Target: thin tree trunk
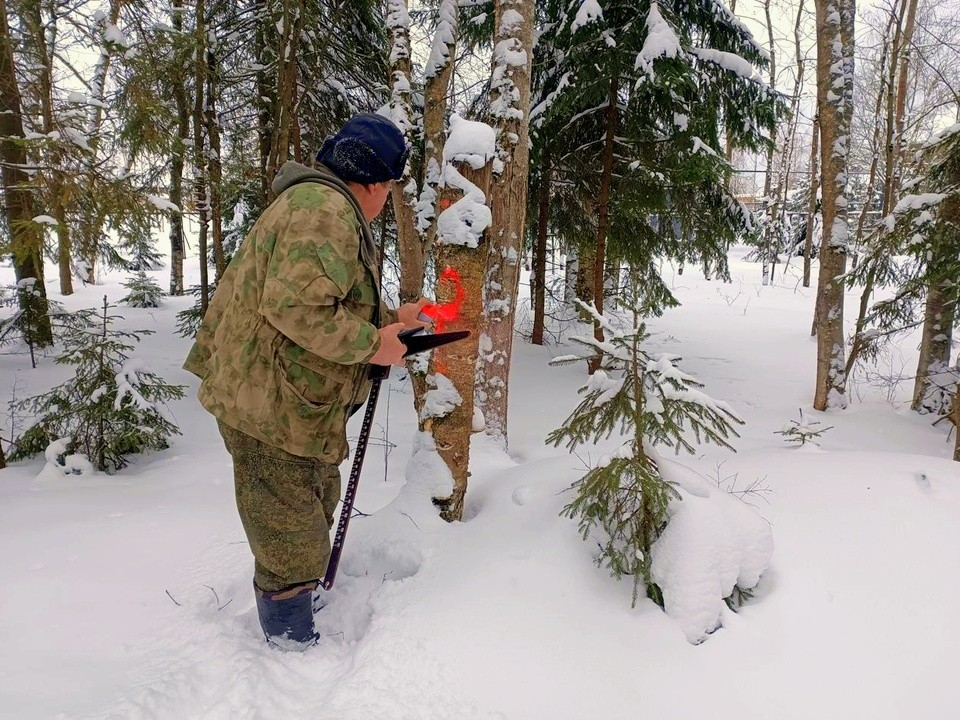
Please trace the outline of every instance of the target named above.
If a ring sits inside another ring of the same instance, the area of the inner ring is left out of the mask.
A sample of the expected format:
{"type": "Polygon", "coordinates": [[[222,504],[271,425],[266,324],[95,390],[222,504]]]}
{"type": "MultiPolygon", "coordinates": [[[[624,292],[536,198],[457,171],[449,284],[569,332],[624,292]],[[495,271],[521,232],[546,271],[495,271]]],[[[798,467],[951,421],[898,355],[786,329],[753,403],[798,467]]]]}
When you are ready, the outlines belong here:
{"type": "MultiPolygon", "coordinates": [[[[438,418],[427,418],[424,423],[424,430],[432,434],[438,452],[450,471],[453,483],[451,495],[444,497],[434,497],[433,501],[446,521],[462,521],[464,500],[468,484],[470,441],[472,433],[476,384],[475,368],[478,361],[486,260],[485,243],[481,242],[475,249],[445,243],[441,234],[437,248],[437,267],[454,267],[459,272],[464,293],[458,328],[471,330],[471,335],[467,339],[433,350],[428,377],[440,374],[449,379],[461,398],[461,403],[450,413],[438,418]]],[[[489,192],[492,170],[492,160],[478,171],[463,162],[458,169],[465,178],[477,186],[485,195],[489,192]]],[[[437,283],[437,301],[443,303],[453,299],[453,288],[447,283],[437,283]]],[[[462,197],[462,191],[447,187],[442,194],[443,206],[448,206],[462,197]]]]}
{"type": "Polygon", "coordinates": [[[820,270],[816,316],[818,355],[814,408],[818,410],[846,406],[843,318],[844,284],[842,277],[845,271],[848,241],[846,182],[853,97],[855,1],[851,0],[816,0],[818,54],[817,71],[821,134],[822,200],[823,232],[820,255],[820,270]]]}
{"type": "Polygon", "coordinates": [[[819,112],[814,117],[812,129],[810,164],[810,190],[804,248],[803,287],[810,287],[814,227],[817,211],[817,204],[820,187],[819,148],[820,129],[819,120],[819,112]]]}
{"type": "MultiPolygon", "coordinates": [[[[97,102],[92,105],[87,131],[91,148],[91,163],[97,163],[103,117],[103,108],[107,98],[107,78],[115,47],[107,41],[105,36],[101,38],[100,55],[95,66],[88,93],[97,102]]],[[[78,246],[79,254],[84,262],[85,281],[91,284],[95,283],[100,241],[107,214],[98,207],[87,219],[82,216],[78,224],[79,231],[78,246]]],[[[118,25],[121,8],[126,0],[110,0],[108,13],[100,25],[101,32],[105,33],[107,26],[118,25]]]]}
{"type": "MultiPolygon", "coordinates": [[[[181,297],[184,293],[184,260],[185,250],[184,215],[186,211],[183,192],[183,180],[187,142],[190,131],[190,108],[185,83],[173,82],[173,94],[177,112],[177,135],[171,158],[171,163],[169,192],[170,200],[180,211],[170,213],[170,224],[169,237],[171,252],[170,281],[170,295],[181,297]]],[[[178,35],[183,32],[183,0],[174,0],[171,15],[173,28],[178,35]]]]}
{"type": "Polygon", "coordinates": [[[5,217],[16,279],[18,283],[33,278],[35,291],[42,296],[42,317],[39,327],[32,329],[35,345],[44,346],[52,343],[52,332],[46,308],[46,293],[43,281],[43,231],[40,225],[31,220],[36,216],[35,200],[29,185],[29,179],[23,169],[26,165],[25,136],[22,120],[22,103],[13,54],[13,45],[7,20],[6,0],[0,0],[0,166],[5,204],[5,217]]]}
{"type": "MultiPolygon", "coordinates": [[[[779,241],[777,224],[775,219],[777,215],[776,205],[773,199],[774,154],[776,141],[768,147],[766,157],[766,167],[764,183],[764,199],[766,222],[764,228],[762,263],[762,285],[767,286],[773,282],[773,267],[775,263],[775,252],[774,245],[779,241]]],[[[763,0],[763,7],[768,35],[768,51],[770,58],[770,86],[772,90],[776,90],[776,57],[770,10],[770,0],[763,0]]]]}
{"type": "MultiPolygon", "coordinates": [[[[46,168],[43,172],[48,176],[44,203],[57,223],[55,231],[58,243],[57,250],[60,290],[63,295],[73,294],[71,263],[72,249],[64,196],[66,191],[62,166],[64,158],[61,142],[56,140],[46,158],[46,168]]],[[[36,46],[35,50],[38,63],[38,90],[42,132],[50,138],[57,129],[53,108],[53,49],[48,41],[48,31],[54,37],[56,17],[51,17],[49,23],[45,22],[42,13],[41,2],[27,4],[29,17],[25,18],[36,46]]]]}
{"type": "MultiPolygon", "coordinates": [[[[301,32],[304,20],[301,0],[283,0],[277,65],[276,86],[278,92],[272,120],[272,131],[270,139],[270,149],[265,170],[265,182],[271,183],[279,168],[290,157],[292,131],[297,99],[297,58],[301,32]]],[[[267,186],[267,201],[272,202],[275,198],[271,185],[267,186]]]]}
{"type": "MultiPolygon", "coordinates": [[[[595,250],[593,261],[594,305],[597,312],[602,315],[604,308],[604,274],[610,197],[613,173],[615,140],[618,121],[618,74],[614,73],[608,88],[608,106],[606,110],[606,125],[603,151],[602,172],[598,196],[597,215],[597,232],[595,250]]],[[[588,361],[588,372],[592,375],[600,366],[602,358],[597,357],[588,361]]],[[[600,342],[604,340],[603,330],[599,323],[594,320],[594,338],[600,342]]]]}
{"type": "Polygon", "coordinates": [[[531,278],[533,290],[534,318],[532,336],[532,344],[543,345],[545,325],[545,312],[546,260],[549,225],[550,191],[552,176],[551,159],[549,148],[544,154],[539,187],[538,220],[534,252],[533,272],[531,278]]]}
{"type": "Polygon", "coordinates": [[[193,129],[194,196],[198,214],[198,250],[200,266],[200,280],[201,294],[200,301],[201,315],[205,315],[209,301],[208,246],[209,205],[206,185],[207,181],[204,124],[204,95],[206,67],[205,49],[206,43],[205,0],[196,0],[196,15],[194,77],[194,102],[192,118],[193,129]]]}
{"type": "Polygon", "coordinates": [[[258,68],[256,78],[256,96],[258,127],[259,169],[261,204],[264,209],[271,201],[271,187],[272,176],[267,174],[270,162],[274,121],[278,101],[278,92],[276,84],[268,70],[273,60],[270,54],[274,52],[274,26],[270,3],[266,0],[255,0],[257,17],[263,19],[257,25],[255,36],[258,68]]]}
{"type": "Polygon", "coordinates": [[[205,107],[205,125],[209,146],[209,154],[207,160],[209,183],[211,238],[214,263],[217,281],[226,269],[226,261],[223,243],[222,200],[222,171],[220,126],[216,107],[218,86],[217,63],[216,53],[219,47],[210,37],[206,57],[206,75],[207,87],[205,107]]]}
{"type": "Polygon", "coordinates": [[[497,151],[504,168],[491,188],[490,201],[493,222],[486,264],[484,315],[485,352],[481,359],[482,399],[486,433],[506,447],[508,440],[509,379],[520,272],[520,261],[525,233],[529,163],[529,125],[531,66],[533,47],[534,0],[496,0],[494,54],[491,82],[490,104],[497,134],[497,151]],[[515,62],[518,57],[525,57],[525,64],[515,62]]]}
{"type": "Polygon", "coordinates": [[[899,63],[896,97],[895,118],[895,136],[897,161],[894,165],[892,185],[894,192],[900,187],[903,163],[902,158],[906,149],[903,135],[906,111],[906,100],[908,92],[908,75],[910,68],[912,42],[916,21],[916,16],[918,0],[907,0],[906,14],[901,41],[899,48],[901,55],[899,63]]]}
{"type": "MultiPolygon", "coordinates": [[[[415,129],[413,125],[412,68],[409,29],[410,24],[406,0],[390,0],[388,4],[387,27],[391,51],[389,80],[391,116],[404,134],[407,143],[412,140],[415,129]]],[[[401,269],[400,286],[400,303],[416,301],[423,293],[424,269],[423,249],[415,223],[414,206],[417,196],[416,183],[409,173],[409,162],[402,178],[393,185],[391,192],[397,229],[397,244],[401,269]]]]}

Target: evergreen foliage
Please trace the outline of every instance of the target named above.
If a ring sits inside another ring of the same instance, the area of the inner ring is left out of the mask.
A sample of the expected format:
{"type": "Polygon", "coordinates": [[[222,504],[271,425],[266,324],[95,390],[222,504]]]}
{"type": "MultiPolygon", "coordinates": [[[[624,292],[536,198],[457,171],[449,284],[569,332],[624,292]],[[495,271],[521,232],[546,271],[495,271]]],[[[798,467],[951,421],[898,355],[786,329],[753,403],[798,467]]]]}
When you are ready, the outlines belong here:
{"type": "MultiPolygon", "coordinates": [[[[655,314],[674,301],[659,276],[658,261],[664,258],[707,264],[718,277],[726,277],[726,249],[732,241],[754,232],[752,216],[727,189],[731,169],[723,155],[721,142],[729,138],[735,147],[758,151],[769,145],[773,126],[786,109],[782,99],[761,80],[755,69],[767,67],[766,53],[719,0],[599,0],[589,4],[550,0],[539,7],[542,30],[537,46],[532,117],[535,161],[549,151],[557,185],[585,199],[577,204],[553,203],[551,223],[565,237],[572,208],[588,216],[572,228],[596,227],[596,190],[605,182],[611,182],[607,245],[608,256],[615,261],[628,261],[646,277],[649,293],[644,303],[655,314]],[[609,128],[610,95],[616,96],[613,169],[609,179],[602,175],[602,151],[609,128]]],[[[582,229],[567,240],[591,239],[582,229]]],[[[539,197],[535,187],[529,197],[539,197]]]]}
{"type": "MultiPolygon", "coordinates": [[[[650,576],[651,548],[667,524],[669,502],[681,498],[670,482],[663,476],[656,459],[656,448],[661,446],[691,453],[704,441],[730,448],[729,439],[737,434],[735,425],[743,423],[729,407],[708,397],[700,389],[703,385],[677,368],[678,358],[667,355],[651,355],[642,347],[648,337],[641,319],[646,311],[645,274],[632,266],[622,306],[630,313],[629,322],[598,314],[592,307],[580,303],[608,333],[608,341],[601,343],[589,337],[576,337],[571,339],[605,358],[605,368],[594,373],[580,392],[584,398],[560,428],[549,434],[547,441],[556,446],[563,444],[572,451],[582,444],[608,438],[615,432],[629,438],[611,457],[603,459],[573,486],[577,496],[563,509],[563,515],[577,519],[584,540],[595,530],[603,531],[597,564],[608,568],[615,579],[628,574],[634,577],[633,603],[637,599],[642,586],[647,596],[662,604],[660,593],[650,576]]],[[[579,361],[587,358],[577,355],[554,359],[554,364],[579,361]]]]}
{"type": "Polygon", "coordinates": [[[0,319],[0,346],[11,345],[19,343],[27,347],[30,354],[32,367],[36,367],[36,349],[48,346],[47,338],[51,330],[56,338],[62,337],[68,330],[83,326],[86,322],[81,314],[68,312],[59,302],[47,298],[37,290],[36,278],[26,278],[10,288],[2,288],[3,294],[0,298],[0,308],[11,308],[13,313],[0,319]]]}
{"type": "Polygon", "coordinates": [[[34,423],[15,441],[9,460],[23,459],[44,452],[54,441],[69,438],[60,453],[84,454],[98,470],[112,472],[125,467],[130,455],[168,447],[167,438],[180,432],[174,422],[161,411],[161,404],[184,397],[184,386],[171,385],[129,356],[136,342],[150,331],[124,332],[112,327],[117,318],[105,297],[102,311],[84,310],[85,325],[70,327],[63,338],[63,351],[56,362],[72,367],[74,373],[68,380],[45,393],[13,403],[10,413],[35,417],[34,423]]]}
{"type": "Polygon", "coordinates": [[[780,430],[775,432],[775,434],[782,435],[787,443],[793,443],[801,447],[809,442],[818,446],[823,435],[833,427],[831,426],[820,427],[823,424],[815,420],[804,420],[802,409],[799,412],[799,420],[792,420],[780,430]]]}
{"type": "Polygon", "coordinates": [[[142,269],[126,280],[123,285],[129,293],[120,301],[130,306],[137,308],[156,308],[160,307],[164,291],[154,278],[148,275],[142,269]]]}
{"type": "Polygon", "coordinates": [[[864,357],[875,357],[886,341],[922,322],[923,302],[930,287],[940,287],[945,306],[952,307],[960,300],[956,279],[960,274],[960,124],[930,141],[919,155],[920,159],[914,178],[903,185],[903,196],[872,238],[870,254],[846,277],[851,286],[865,283],[871,274],[876,285],[897,287],[894,296],[875,303],[870,309],[862,339],[866,343],[864,357]]]}

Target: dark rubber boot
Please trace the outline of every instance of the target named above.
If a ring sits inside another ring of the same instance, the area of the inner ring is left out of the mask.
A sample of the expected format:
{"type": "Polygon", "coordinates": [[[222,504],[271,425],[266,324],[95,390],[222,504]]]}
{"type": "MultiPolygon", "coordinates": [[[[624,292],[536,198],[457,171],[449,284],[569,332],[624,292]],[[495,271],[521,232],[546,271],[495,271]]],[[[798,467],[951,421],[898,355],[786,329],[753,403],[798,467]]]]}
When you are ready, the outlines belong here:
{"type": "Polygon", "coordinates": [[[274,591],[265,591],[254,585],[259,620],[268,643],[278,649],[292,651],[302,651],[316,644],[319,638],[314,629],[312,601],[316,583],[309,583],[274,591]]]}

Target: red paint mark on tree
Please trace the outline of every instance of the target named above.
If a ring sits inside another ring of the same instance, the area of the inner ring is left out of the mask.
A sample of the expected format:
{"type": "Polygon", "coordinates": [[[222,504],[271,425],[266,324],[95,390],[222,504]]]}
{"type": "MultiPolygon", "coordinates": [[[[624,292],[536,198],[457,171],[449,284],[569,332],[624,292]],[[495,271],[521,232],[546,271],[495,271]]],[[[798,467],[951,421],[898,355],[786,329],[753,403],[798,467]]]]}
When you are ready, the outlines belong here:
{"type": "Polygon", "coordinates": [[[465,292],[462,286],[462,280],[459,272],[448,266],[443,271],[439,279],[439,283],[451,283],[454,288],[454,299],[446,303],[426,305],[422,312],[433,320],[437,332],[443,332],[448,324],[456,320],[459,316],[461,308],[465,298],[465,292]]]}

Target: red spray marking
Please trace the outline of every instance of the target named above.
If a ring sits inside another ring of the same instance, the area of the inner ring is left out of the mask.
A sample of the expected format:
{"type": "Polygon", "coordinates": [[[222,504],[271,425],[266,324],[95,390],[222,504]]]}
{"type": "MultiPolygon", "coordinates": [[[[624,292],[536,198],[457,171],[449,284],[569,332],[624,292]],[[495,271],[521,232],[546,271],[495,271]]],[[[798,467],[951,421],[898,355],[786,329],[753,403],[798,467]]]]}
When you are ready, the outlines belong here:
{"type": "Polygon", "coordinates": [[[465,292],[462,286],[462,280],[460,274],[454,269],[448,266],[443,270],[438,282],[447,282],[453,284],[455,291],[453,300],[447,303],[426,305],[421,311],[433,320],[437,332],[443,332],[448,324],[456,320],[459,316],[461,308],[465,298],[465,292]]]}

